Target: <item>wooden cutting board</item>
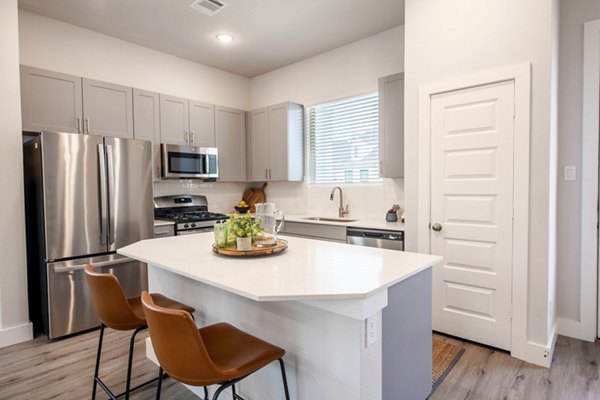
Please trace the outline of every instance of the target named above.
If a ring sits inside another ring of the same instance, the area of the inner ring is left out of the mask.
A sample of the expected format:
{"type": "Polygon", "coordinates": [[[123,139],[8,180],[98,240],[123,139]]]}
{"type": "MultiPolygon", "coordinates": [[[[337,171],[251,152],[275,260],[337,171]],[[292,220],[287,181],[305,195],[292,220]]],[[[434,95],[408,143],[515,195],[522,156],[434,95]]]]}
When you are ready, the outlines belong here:
{"type": "Polygon", "coordinates": [[[266,202],[266,196],[265,189],[267,185],[267,181],[260,187],[256,187],[250,188],[244,191],[242,198],[242,200],[246,202],[250,208],[250,213],[255,213],[255,204],[262,203],[266,202]]]}

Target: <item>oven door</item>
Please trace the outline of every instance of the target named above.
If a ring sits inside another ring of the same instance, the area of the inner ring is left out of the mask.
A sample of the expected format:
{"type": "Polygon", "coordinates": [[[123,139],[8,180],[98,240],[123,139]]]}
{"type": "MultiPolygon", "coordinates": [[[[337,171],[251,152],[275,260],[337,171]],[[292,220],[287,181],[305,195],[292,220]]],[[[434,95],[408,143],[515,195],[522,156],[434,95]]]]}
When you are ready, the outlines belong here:
{"type": "Polygon", "coordinates": [[[212,227],[207,227],[199,228],[184,230],[178,230],[177,233],[178,236],[185,235],[201,233],[207,232],[211,232],[215,229],[211,226],[212,227]]]}
{"type": "Polygon", "coordinates": [[[196,179],[218,178],[218,153],[216,148],[205,148],[165,144],[161,144],[162,178],[185,179],[196,179]]]}

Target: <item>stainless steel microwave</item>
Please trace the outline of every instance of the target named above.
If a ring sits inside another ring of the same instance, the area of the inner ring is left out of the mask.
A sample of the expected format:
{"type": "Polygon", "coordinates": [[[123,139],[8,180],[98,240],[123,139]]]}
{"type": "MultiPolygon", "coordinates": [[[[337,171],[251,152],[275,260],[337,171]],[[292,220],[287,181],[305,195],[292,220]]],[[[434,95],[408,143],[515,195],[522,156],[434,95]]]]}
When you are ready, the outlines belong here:
{"type": "Polygon", "coordinates": [[[165,144],[161,144],[161,177],[169,179],[197,179],[218,178],[218,152],[216,148],[210,148],[165,144]]]}

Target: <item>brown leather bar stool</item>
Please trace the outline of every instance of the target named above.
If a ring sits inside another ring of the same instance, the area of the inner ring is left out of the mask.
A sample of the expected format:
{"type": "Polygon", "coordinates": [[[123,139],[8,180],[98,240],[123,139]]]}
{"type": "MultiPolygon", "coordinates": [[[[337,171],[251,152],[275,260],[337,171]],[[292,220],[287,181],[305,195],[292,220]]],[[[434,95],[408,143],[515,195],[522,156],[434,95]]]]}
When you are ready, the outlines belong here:
{"type": "MultiPolygon", "coordinates": [[[[160,370],[160,376],[149,381],[130,389],[134,345],[136,335],[142,330],[147,328],[146,321],[141,302],[140,296],[127,298],[116,277],[112,274],[94,272],[92,265],[87,264],[85,268],[87,282],[90,289],[93,304],[101,324],[94,376],[92,399],[95,399],[97,384],[101,387],[112,400],[122,397],[129,399],[129,393],[157,380],[162,381],[162,370],[160,370]],[[121,331],[134,330],[130,342],[126,386],[125,392],[115,395],[98,376],[104,331],[105,327],[121,331]]],[[[191,315],[195,310],[191,307],[159,294],[152,294],[156,303],[167,309],[177,310],[186,314],[191,319],[191,315]]]]}
{"type": "MultiPolygon", "coordinates": [[[[150,336],[155,353],[162,369],[171,377],[185,384],[196,386],[220,385],[212,399],[216,400],[221,392],[231,386],[234,400],[245,400],[235,393],[235,384],[273,361],[279,360],[286,400],[290,399],[283,359],[285,350],[250,335],[226,323],[218,323],[198,329],[189,314],[183,311],[161,307],[156,301],[155,296],[144,291],[141,296],[150,336]]],[[[156,399],[160,399],[161,384],[162,380],[160,373],[156,399]]]]}

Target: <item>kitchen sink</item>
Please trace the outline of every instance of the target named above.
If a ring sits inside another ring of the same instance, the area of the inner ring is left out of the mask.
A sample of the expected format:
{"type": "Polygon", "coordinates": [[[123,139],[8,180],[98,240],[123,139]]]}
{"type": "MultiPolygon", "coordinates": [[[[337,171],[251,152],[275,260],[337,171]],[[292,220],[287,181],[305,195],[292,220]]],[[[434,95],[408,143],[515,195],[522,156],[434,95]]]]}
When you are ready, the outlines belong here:
{"type": "Polygon", "coordinates": [[[354,219],[341,218],[329,217],[304,217],[303,220],[317,221],[332,222],[341,222],[339,223],[348,222],[354,222],[358,220],[354,219]]]}

